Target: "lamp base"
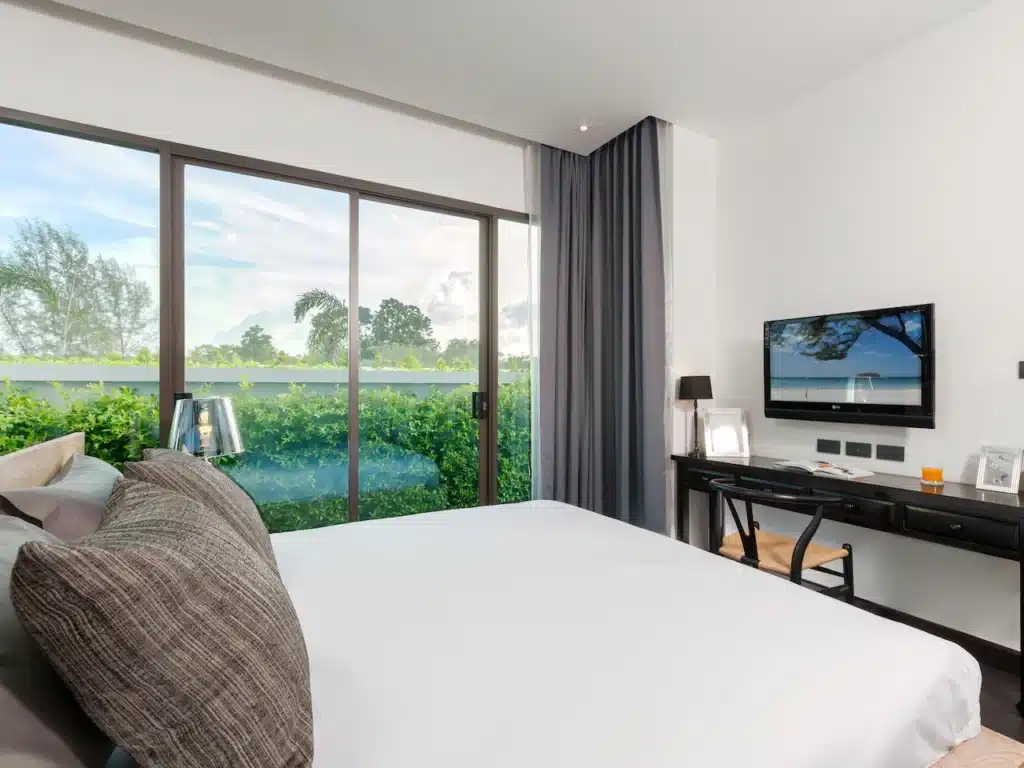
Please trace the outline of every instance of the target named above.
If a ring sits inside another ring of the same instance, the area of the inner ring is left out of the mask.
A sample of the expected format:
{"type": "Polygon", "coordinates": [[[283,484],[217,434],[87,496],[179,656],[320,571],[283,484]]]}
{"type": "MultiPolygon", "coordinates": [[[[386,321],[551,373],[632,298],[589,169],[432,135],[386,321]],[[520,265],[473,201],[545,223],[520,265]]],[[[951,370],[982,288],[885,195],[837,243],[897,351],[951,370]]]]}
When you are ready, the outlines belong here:
{"type": "Polygon", "coordinates": [[[693,400],[693,447],[687,456],[693,458],[705,458],[705,453],[698,434],[698,400],[693,400]]]}

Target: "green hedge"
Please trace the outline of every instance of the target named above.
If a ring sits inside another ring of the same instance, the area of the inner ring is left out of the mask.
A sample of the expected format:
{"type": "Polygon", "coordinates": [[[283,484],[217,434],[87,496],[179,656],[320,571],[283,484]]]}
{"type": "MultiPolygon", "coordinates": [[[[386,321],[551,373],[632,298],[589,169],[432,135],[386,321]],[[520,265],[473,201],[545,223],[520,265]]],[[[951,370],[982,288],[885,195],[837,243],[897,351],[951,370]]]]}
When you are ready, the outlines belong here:
{"type": "MultiPolygon", "coordinates": [[[[269,529],[274,532],[322,526],[347,521],[348,473],[348,397],[345,388],[330,394],[311,394],[294,384],[286,394],[259,398],[243,383],[233,401],[247,452],[217,462],[257,499],[269,529]]],[[[434,389],[426,398],[385,388],[364,390],[360,398],[360,517],[366,520],[478,504],[477,423],[471,416],[471,387],[446,392],[434,389]]],[[[0,390],[0,455],[70,432],[85,431],[88,453],[116,465],[140,458],[143,448],[156,446],[159,427],[157,399],[125,388],[107,391],[97,385],[85,396],[68,392],[58,405],[7,382],[0,390]]],[[[528,379],[500,386],[498,416],[499,444],[499,502],[521,501],[530,498],[530,389],[528,379]]]]}

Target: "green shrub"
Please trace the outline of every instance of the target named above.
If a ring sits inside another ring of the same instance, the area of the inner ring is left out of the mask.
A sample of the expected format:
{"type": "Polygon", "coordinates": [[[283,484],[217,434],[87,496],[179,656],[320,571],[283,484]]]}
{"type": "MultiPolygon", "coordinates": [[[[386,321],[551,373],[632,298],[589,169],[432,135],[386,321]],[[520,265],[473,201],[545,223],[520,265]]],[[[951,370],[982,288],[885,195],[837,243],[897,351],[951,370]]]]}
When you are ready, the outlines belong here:
{"type": "Polygon", "coordinates": [[[9,453],[54,438],[63,433],[61,415],[57,408],[49,402],[19,389],[6,379],[0,392],[0,454],[9,453]]]}
{"type": "MultiPolygon", "coordinates": [[[[259,398],[244,381],[233,401],[246,452],[216,461],[255,498],[272,533],[341,523],[348,520],[348,393],[344,386],[329,394],[308,393],[297,384],[281,395],[259,398]]],[[[359,510],[361,519],[388,517],[446,508],[475,506],[478,502],[478,422],[471,417],[471,386],[447,392],[435,388],[425,397],[387,388],[362,390],[360,400],[359,510]]],[[[6,381],[0,391],[0,453],[8,453],[76,430],[87,433],[87,452],[117,466],[141,458],[143,448],[156,446],[159,428],[157,397],[140,395],[127,388],[106,391],[99,385],[85,392],[57,390],[62,399],[58,405],[6,381]]],[[[530,445],[530,383],[524,380],[500,386],[498,414],[498,495],[501,503],[531,498],[530,445]]]]}
{"type": "Polygon", "coordinates": [[[82,391],[67,390],[54,385],[61,403],[56,404],[31,392],[24,391],[8,380],[4,380],[0,393],[0,454],[9,453],[68,433],[81,431],[86,433],[86,452],[121,468],[125,462],[140,459],[143,449],[158,446],[159,428],[157,397],[139,395],[127,387],[107,391],[99,384],[82,391]]]}

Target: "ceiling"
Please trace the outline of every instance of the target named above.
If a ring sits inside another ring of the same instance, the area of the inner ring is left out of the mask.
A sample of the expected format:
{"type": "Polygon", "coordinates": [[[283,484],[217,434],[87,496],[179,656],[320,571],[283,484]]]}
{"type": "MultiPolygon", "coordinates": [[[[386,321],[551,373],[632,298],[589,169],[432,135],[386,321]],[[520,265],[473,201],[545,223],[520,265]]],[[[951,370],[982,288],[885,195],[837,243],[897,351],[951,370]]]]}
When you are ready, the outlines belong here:
{"type": "Polygon", "coordinates": [[[864,61],[961,14],[987,4],[990,0],[588,0],[317,0],[66,0],[64,4],[520,137],[586,153],[649,114],[717,136],[744,119],[851,70],[864,61]],[[592,127],[585,134],[577,129],[582,122],[592,127]]]}

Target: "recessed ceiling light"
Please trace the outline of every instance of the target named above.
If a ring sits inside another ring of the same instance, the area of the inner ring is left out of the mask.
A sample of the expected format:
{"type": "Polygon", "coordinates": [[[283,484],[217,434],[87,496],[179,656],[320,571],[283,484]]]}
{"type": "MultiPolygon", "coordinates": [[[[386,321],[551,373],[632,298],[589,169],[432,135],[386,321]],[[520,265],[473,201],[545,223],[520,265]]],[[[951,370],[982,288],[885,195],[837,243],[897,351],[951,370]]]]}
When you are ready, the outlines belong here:
{"type": "Polygon", "coordinates": [[[584,132],[588,131],[589,130],[589,126],[587,124],[583,124],[579,126],[579,131],[584,132]]]}

